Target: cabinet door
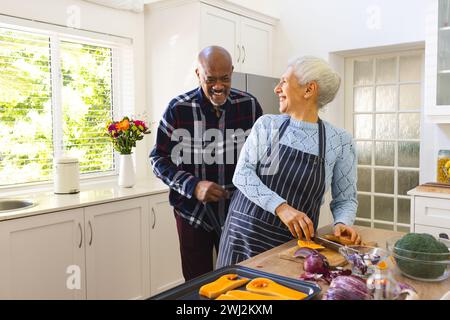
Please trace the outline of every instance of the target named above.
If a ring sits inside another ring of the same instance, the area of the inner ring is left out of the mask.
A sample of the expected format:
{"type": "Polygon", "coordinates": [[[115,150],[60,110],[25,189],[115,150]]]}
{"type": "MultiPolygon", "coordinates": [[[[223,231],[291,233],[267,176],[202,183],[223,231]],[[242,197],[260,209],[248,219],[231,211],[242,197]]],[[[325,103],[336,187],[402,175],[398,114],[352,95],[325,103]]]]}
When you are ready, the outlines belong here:
{"type": "Polygon", "coordinates": [[[425,78],[427,81],[425,89],[425,112],[429,121],[437,123],[450,123],[450,94],[448,88],[450,84],[450,0],[429,0],[427,16],[426,33],[425,70],[425,78]]]}
{"type": "Polygon", "coordinates": [[[85,299],[85,270],[83,228],[83,209],[76,209],[60,212],[23,218],[0,222],[0,255],[1,259],[0,268],[0,299],[85,299]]]}
{"type": "Polygon", "coordinates": [[[414,232],[419,233],[427,233],[432,235],[438,239],[440,234],[444,234],[448,236],[446,237],[450,237],[450,229],[442,228],[438,227],[434,227],[421,225],[416,224],[414,232]]]}
{"type": "Polygon", "coordinates": [[[144,197],[120,201],[85,208],[85,231],[87,287],[87,299],[142,299],[150,296],[149,270],[148,225],[148,200],[144,197]]]}
{"type": "Polygon", "coordinates": [[[239,26],[240,20],[240,16],[208,5],[201,5],[200,44],[200,50],[208,46],[217,45],[225,48],[232,56],[234,67],[234,71],[241,71],[240,63],[243,53],[240,44],[239,34],[240,34],[239,26]]]}
{"type": "Polygon", "coordinates": [[[242,55],[241,59],[242,67],[242,72],[268,76],[272,76],[272,39],[273,27],[267,24],[243,17],[241,17],[241,35],[242,55]]]}
{"type": "Polygon", "coordinates": [[[424,197],[420,197],[416,196],[415,198],[414,205],[415,206],[414,219],[415,224],[425,225],[430,226],[450,229],[450,200],[446,199],[424,197]]]}
{"type": "Polygon", "coordinates": [[[173,209],[170,205],[168,199],[168,193],[150,196],[151,210],[150,226],[151,270],[151,291],[152,295],[162,292],[184,282],[181,265],[181,261],[178,236],[173,209]]]}

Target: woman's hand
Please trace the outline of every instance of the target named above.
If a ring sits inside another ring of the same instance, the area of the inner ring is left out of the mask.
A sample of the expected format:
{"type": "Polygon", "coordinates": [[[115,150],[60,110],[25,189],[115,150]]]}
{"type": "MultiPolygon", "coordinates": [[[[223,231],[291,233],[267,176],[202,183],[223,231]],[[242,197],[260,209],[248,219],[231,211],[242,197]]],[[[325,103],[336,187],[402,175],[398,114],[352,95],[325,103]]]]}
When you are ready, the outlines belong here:
{"type": "Polygon", "coordinates": [[[341,223],[339,223],[334,226],[334,235],[337,237],[343,237],[348,238],[350,239],[352,243],[357,245],[361,244],[361,238],[359,234],[352,227],[345,225],[341,223]]]}
{"type": "Polygon", "coordinates": [[[314,228],[313,223],[305,213],[299,211],[285,203],[284,203],[276,208],[275,213],[281,220],[289,229],[294,238],[302,239],[303,234],[308,241],[309,241],[314,234],[314,228]]]}

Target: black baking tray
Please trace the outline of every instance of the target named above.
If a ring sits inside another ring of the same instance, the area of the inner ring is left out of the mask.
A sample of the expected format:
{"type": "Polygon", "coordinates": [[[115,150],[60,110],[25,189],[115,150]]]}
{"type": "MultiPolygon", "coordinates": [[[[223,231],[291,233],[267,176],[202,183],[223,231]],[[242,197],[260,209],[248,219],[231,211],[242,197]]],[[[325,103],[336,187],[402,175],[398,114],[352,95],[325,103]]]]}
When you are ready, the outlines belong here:
{"type": "MultiPolygon", "coordinates": [[[[261,271],[241,266],[235,265],[217,269],[178,286],[156,295],[150,298],[150,300],[212,300],[199,295],[199,290],[201,286],[216,280],[221,276],[227,274],[237,274],[241,277],[245,277],[251,279],[262,277],[270,279],[280,284],[290,288],[304,293],[308,295],[304,300],[308,300],[313,298],[320,293],[321,289],[318,285],[308,282],[261,271]]],[[[245,290],[245,285],[235,289],[245,290]]]]}

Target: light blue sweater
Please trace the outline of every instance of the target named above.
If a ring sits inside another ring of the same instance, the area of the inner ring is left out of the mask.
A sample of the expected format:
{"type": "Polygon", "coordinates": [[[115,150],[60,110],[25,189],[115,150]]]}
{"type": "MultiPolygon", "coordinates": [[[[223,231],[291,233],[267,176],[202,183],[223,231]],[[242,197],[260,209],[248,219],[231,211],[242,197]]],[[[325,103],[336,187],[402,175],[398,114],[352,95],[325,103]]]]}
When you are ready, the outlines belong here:
{"type": "MultiPolygon", "coordinates": [[[[334,224],[341,223],[352,225],[355,219],[358,202],[356,186],[357,178],[357,160],[355,147],[351,135],[343,129],[337,128],[324,120],[326,139],[325,166],[325,173],[326,193],[331,185],[332,199],[330,206],[334,219],[334,224]]],[[[283,122],[290,117],[286,115],[264,115],[257,120],[252,129],[250,134],[242,148],[233,179],[234,185],[250,200],[263,209],[274,214],[277,207],[286,201],[266,186],[256,174],[256,166],[283,122]]],[[[318,124],[291,119],[290,123],[281,139],[280,144],[289,146],[307,153],[319,155],[318,140],[318,124]]],[[[325,202],[322,197],[321,203],[325,202]]]]}

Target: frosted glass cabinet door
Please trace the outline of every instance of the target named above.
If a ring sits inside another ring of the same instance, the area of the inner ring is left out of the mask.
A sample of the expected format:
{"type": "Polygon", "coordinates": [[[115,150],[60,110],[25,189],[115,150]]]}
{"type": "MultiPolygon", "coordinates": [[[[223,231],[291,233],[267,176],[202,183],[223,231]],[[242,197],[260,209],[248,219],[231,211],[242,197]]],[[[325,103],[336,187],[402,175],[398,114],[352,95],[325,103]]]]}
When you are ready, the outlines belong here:
{"type": "Polygon", "coordinates": [[[450,106],[450,85],[450,14],[450,0],[439,0],[439,8],[438,31],[438,60],[437,67],[438,65],[437,86],[437,106],[443,105],[450,106]]]}

